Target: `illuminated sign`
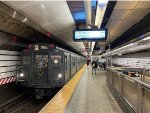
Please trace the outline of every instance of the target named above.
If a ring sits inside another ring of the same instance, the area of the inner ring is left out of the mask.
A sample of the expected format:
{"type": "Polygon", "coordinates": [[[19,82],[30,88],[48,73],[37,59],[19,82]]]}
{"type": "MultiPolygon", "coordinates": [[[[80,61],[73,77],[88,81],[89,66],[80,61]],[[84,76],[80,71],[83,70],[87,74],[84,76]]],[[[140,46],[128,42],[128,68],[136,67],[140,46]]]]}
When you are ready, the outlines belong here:
{"type": "Polygon", "coordinates": [[[46,45],[35,45],[34,48],[35,51],[44,50],[48,50],[48,46],[46,45]]]}
{"type": "Polygon", "coordinates": [[[39,51],[39,46],[37,45],[35,45],[34,48],[35,51],[39,51]]]}
{"type": "Polygon", "coordinates": [[[48,49],[48,46],[41,46],[41,49],[48,49]]]}
{"type": "Polygon", "coordinates": [[[104,28],[105,29],[75,29],[73,32],[73,40],[76,41],[103,41],[107,40],[108,29],[104,28]]]}

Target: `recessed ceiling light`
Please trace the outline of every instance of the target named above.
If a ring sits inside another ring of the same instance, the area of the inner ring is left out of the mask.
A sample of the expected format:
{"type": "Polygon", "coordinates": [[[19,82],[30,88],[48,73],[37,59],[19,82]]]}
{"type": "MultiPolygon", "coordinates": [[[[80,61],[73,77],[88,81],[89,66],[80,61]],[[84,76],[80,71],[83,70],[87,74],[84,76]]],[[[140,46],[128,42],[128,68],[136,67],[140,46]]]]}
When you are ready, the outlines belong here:
{"type": "Polygon", "coordinates": [[[16,16],[16,12],[15,10],[12,17],[14,18],[16,16]]]}
{"type": "Polygon", "coordinates": [[[27,20],[27,18],[25,18],[22,22],[28,21],[27,20]]]}

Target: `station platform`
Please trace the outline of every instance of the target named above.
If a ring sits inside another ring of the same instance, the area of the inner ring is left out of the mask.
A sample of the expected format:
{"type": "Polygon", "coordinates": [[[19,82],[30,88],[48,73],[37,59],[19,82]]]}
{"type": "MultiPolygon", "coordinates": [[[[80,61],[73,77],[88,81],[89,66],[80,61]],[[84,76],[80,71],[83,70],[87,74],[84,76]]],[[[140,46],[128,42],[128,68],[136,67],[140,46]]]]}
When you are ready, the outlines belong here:
{"type": "Polygon", "coordinates": [[[106,75],[105,71],[99,70],[97,70],[97,74],[96,75],[92,75],[91,71],[91,67],[88,67],[84,66],[60,91],[58,93],[40,112],[41,113],[123,113],[122,109],[121,109],[116,101],[109,91],[109,90],[106,85],[105,81],[106,79],[106,75]],[[70,82],[76,82],[76,84],[72,90],[74,91],[70,92],[64,92],[68,90],[64,90],[65,87],[69,87],[68,84],[71,85],[70,82]],[[68,97],[68,100],[63,99],[64,96],[68,97]],[[76,76],[80,76],[78,80],[74,77],[78,77],[76,76]],[[63,105],[59,105],[63,103],[65,104],[63,105]],[[70,93],[72,94],[67,94],[70,93]],[[64,102],[59,102],[62,101],[64,102]]]}

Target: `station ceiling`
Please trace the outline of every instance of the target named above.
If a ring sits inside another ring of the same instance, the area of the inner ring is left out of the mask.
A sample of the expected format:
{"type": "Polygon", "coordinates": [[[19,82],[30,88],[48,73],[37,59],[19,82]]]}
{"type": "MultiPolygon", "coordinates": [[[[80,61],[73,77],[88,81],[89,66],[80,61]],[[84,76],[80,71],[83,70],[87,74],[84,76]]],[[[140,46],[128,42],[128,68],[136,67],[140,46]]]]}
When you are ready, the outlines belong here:
{"type": "MultiPolygon", "coordinates": [[[[88,25],[95,26],[95,20],[96,16],[97,4],[98,3],[96,0],[88,1],[67,1],[63,0],[65,1],[5,1],[3,2],[15,10],[14,11],[18,12],[24,16],[24,18],[20,18],[14,17],[8,20],[10,21],[9,25],[7,25],[9,29],[6,30],[1,28],[1,31],[3,31],[11,33],[24,38],[26,41],[26,39],[30,40],[30,43],[35,42],[36,42],[36,39],[29,39],[30,36],[34,34],[33,28],[40,32],[49,36],[54,39],[56,38],[57,39],[68,45],[78,51],[78,53],[79,51],[87,46],[87,42],[73,42],[72,33],[73,29],[77,27],[82,28],[86,28],[87,26],[88,25]],[[12,22],[16,21],[17,24],[18,22],[18,26],[14,26],[11,22],[14,18],[18,19],[12,22]],[[22,29],[19,25],[19,23],[24,23],[20,25],[24,25],[26,29],[22,29]],[[11,28],[13,25],[13,29],[11,28]],[[50,36],[53,35],[53,37],[50,36]],[[28,26],[25,25],[27,24],[28,26]]],[[[146,15],[150,12],[150,2],[148,1],[109,1],[106,8],[100,27],[102,28],[107,27],[109,30],[109,37],[107,41],[105,42],[96,42],[95,45],[94,49],[101,48],[105,51],[105,47],[112,43],[135,24],[139,22],[146,15]]],[[[87,54],[86,50],[82,53],[87,56],[87,54]]],[[[96,54],[100,54],[98,53],[94,52],[92,53],[96,54]]],[[[15,12],[12,12],[13,17],[15,12]]],[[[8,16],[4,18],[7,20],[8,16]]]]}

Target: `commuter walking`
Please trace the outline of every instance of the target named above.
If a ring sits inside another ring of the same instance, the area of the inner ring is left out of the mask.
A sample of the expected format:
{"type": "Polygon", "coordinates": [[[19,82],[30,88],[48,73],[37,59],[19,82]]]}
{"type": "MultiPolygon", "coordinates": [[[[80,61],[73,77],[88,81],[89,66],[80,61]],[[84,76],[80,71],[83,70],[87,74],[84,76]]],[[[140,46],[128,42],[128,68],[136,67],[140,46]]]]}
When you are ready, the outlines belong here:
{"type": "Polygon", "coordinates": [[[92,66],[92,75],[93,73],[94,71],[96,76],[97,63],[97,62],[93,60],[92,64],[91,62],[92,66]]]}

